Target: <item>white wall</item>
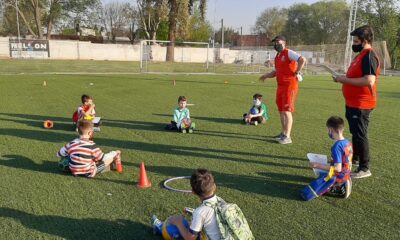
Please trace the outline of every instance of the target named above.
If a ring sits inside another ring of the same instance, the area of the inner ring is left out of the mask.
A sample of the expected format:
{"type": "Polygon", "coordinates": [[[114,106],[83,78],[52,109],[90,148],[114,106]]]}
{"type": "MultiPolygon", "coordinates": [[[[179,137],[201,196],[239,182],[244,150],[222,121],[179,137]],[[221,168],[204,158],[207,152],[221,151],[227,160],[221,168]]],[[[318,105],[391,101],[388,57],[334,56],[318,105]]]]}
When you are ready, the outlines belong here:
{"type": "MultiPolygon", "coordinates": [[[[208,55],[208,61],[212,63],[214,54],[212,49],[203,48],[175,47],[174,56],[174,62],[182,62],[201,63],[205,63],[208,55]]],[[[165,61],[166,57],[167,47],[162,46],[158,45],[153,45],[149,46],[143,46],[143,50],[144,54],[143,59],[151,59],[151,57],[153,61],[165,61]],[[150,51],[151,48],[151,53],[150,51]]],[[[138,56],[141,54],[139,52],[138,56]]]]}
{"type": "Polygon", "coordinates": [[[0,37],[0,58],[9,58],[10,56],[9,39],[9,38],[0,37]]]}
{"type": "Polygon", "coordinates": [[[111,44],[94,44],[89,42],[69,41],[50,40],[50,59],[63,59],[96,60],[105,60],[128,61],[139,61],[139,45],[133,45],[111,44]]]}
{"type": "MultiPolygon", "coordinates": [[[[49,46],[50,52],[50,59],[79,60],[104,60],[127,61],[140,61],[140,45],[116,44],[96,44],[88,42],[84,42],[63,40],[50,40],[49,46]]],[[[208,55],[208,61],[213,63],[214,56],[214,52],[212,48],[208,49],[205,47],[200,48],[192,47],[176,47],[174,56],[175,62],[205,63],[208,55]]],[[[245,62],[250,61],[250,57],[253,53],[252,51],[240,50],[220,49],[220,57],[224,63],[234,63],[235,60],[244,60],[245,62]]],[[[161,62],[165,61],[167,46],[151,45],[151,50],[152,60],[161,62]]],[[[0,58],[10,58],[8,38],[0,38],[0,58]]],[[[143,48],[144,56],[142,57],[146,60],[149,56],[149,52],[146,56],[146,52],[143,48]]],[[[143,47],[149,49],[147,45],[143,47]]]]}

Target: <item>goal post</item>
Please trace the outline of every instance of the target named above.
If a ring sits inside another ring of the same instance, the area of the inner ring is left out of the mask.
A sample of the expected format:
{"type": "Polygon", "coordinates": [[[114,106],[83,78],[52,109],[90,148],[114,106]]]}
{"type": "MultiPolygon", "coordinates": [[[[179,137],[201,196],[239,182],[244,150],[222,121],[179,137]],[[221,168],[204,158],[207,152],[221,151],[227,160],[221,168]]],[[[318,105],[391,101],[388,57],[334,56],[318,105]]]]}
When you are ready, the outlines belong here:
{"type": "Polygon", "coordinates": [[[206,42],[174,41],[174,62],[166,62],[167,45],[172,41],[156,40],[140,40],[140,71],[143,72],[208,72],[210,68],[210,63],[214,63],[214,51],[211,51],[210,44],[206,42]]]}

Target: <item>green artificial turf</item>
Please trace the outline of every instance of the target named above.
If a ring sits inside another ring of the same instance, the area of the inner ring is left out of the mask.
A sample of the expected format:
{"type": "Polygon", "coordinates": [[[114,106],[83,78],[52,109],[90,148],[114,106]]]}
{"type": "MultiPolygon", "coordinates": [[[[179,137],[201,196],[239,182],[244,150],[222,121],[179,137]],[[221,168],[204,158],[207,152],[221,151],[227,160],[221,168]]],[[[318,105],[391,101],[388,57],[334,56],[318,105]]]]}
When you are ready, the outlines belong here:
{"type": "MultiPolygon", "coordinates": [[[[279,145],[272,138],[280,132],[280,124],[275,102],[276,84],[274,80],[259,84],[257,75],[186,75],[48,74],[42,75],[43,63],[50,72],[63,72],[67,69],[78,72],[97,72],[129,72],[129,63],[83,62],[58,61],[53,62],[0,60],[0,76],[0,239],[162,239],[152,234],[150,218],[153,213],[162,219],[174,214],[182,214],[184,207],[197,207],[200,201],[193,195],[166,191],[160,184],[169,177],[190,175],[198,166],[208,168],[215,174],[219,195],[227,201],[237,203],[245,214],[256,239],[398,239],[400,235],[400,177],[399,130],[400,108],[399,77],[381,77],[378,84],[379,104],[371,117],[369,137],[371,146],[372,161],[371,165],[372,177],[353,181],[353,192],[348,200],[324,196],[307,203],[301,200],[299,191],[315,178],[306,158],[308,152],[329,154],[332,142],[328,137],[324,122],[332,115],[344,116],[344,103],[340,87],[327,76],[306,76],[300,86],[291,145],[279,145]],[[71,117],[84,93],[93,95],[98,115],[104,117],[101,132],[95,135],[95,142],[105,151],[121,149],[124,173],[109,172],[92,179],[73,177],[58,171],[56,153],[63,145],[77,136],[71,125],[71,117]],[[179,95],[185,95],[194,106],[189,107],[197,128],[194,134],[183,134],[164,130],[165,125],[170,122],[179,95]],[[250,109],[252,94],[261,92],[270,111],[270,119],[265,125],[248,126],[240,124],[242,114],[250,109]],[[140,164],[143,160],[145,164],[152,187],[148,189],[136,188],[140,164]],[[47,130],[41,126],[47,118],[55,122],[55,129],[47,130]],[[43,81],[47,81],[47,87],[42,86],[43,81]]],[[[175,187],[190,188],[183,182],[174,183],[175,187]]],[[[350,138],[347,128],[345,135],[350,138]]]]}

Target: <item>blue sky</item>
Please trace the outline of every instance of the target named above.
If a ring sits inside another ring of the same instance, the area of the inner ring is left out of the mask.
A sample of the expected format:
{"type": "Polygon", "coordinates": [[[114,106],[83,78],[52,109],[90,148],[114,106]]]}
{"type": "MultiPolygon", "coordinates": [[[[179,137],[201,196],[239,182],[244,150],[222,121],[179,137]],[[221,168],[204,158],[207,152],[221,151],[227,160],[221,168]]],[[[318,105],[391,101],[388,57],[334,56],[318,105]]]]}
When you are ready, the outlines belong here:
{"type": "Polygon", "coordinates": [[[296,3],[306,3],[310,4],[319,1],[317,0],[208,0],[207,18],[210,22],[216,28],[220,28],[220,21],[222,17],[224,20],[224,25],[227,27],[239,28],[242,26],[243,30],[243,34],[249,34],[251,27],[256,23],[256,18],[260,15],[262,11],[268,8],[275,7],[287,7],[292,5],[296,3]]]}
{"type": "MultiPolygon", "coordinates": [[[[268,8],[277,6],[280,7],[287,7],[296,3],[307,3],[309,4],[317,2],[319,0],[208,0],[207,14],[207,18],[212,25],[216,28],[220,28],[220,21],[223,17],[224,21],[224,25],[227,27],[232,27],[238,29],[242,26],[243,28],[243,34],[249,34],[251,28],[255,23],[257,16],[259,16],[262,11],[268,8]]],[[[115,1],[126,2],[130,0],[103,0],[103,2],[111,2],[115,1]]]]}

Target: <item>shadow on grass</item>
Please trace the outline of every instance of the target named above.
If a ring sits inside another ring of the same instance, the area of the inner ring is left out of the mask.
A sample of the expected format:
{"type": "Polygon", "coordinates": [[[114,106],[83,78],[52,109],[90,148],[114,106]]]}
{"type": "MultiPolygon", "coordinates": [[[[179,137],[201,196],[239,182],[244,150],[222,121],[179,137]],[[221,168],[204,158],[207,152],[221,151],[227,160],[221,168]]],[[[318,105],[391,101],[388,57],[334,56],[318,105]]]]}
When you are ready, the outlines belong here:
{"type": "MultiPolygon", "coordinates": [[[[95,141],[100,147],[107,146],[120,149],[122,148],[140,151],[155,153],[169,154],[173,155],[203,158],[213,160],[229,161],[248,164],[249,163],[274,166],[280,167],[300,169],[309,169],[307,167],[285,164],[285,163],[276,162],[276,159],[289,160],[304,160],[306,159],[289,156],[285,156],[266,154],[261,154],[250,152],[235,151],[231,150],[215,149],[169,145],[119,140],[112,139],[98,138],[95,137],[95,141]],[[247,158],[236,157],[228,155],[240,155],[247,158]],[[248,158],[251,157],[265,160],[256,160],[248,158]],[[266,159],[273,160],[271,161],[266,161],[266,159]]],[[[74,133],[69,134],[50,131],[24,130],[23,129],[0,129],[0,135],[11,136],[54,143],[60,143],[60,148],[66,143],[77,137],[74,133]]]]}
{"type": "Polygon", "coordinates": [[[249,140],[262,141],[276,144],[278,142],[262,136],[252,135],[243,134],[237,133],[239,134],[233,133],[223,132],[215,131],[195,130],[195,134],[198,135],[203,135],[215,137],[230,138],[240,139],[249,140]]]}
{"type": "MultiPolygon", "coordinates": [[[[175,133],[173,132],[180,133],[177,131],[170,131],[165,129],[167,123],[161,123],[151,122],[139,121],[117,120],[104,120],[103,123],[108,127],[113,127],[129,129],[138,130],[151,131],[168,132],[175,133]]],[[[195,129],[195,135],[202,135],[214,137],[231,138],[251,140],[271,142],[272,143],[276,143],[276,141],[271,141],[263,137],[259,136],[259,137],[252,135],[238,133],[234,133],[214,131],[210,131],[195,129]]]]}
{"type": "Polygon", "coordinates": [[[38,115],[22,114],[4,113],[0,113],[0,115],[7,116],[15,118],[19,118],[21,119],[16,119],[0,118],[0,121],[10,121],[21,124],[25,124],[25,125],[34,127],[43,128],[43,122],[46,120],[50,120],[54,122],[54,126],[53,129],[55,130],[59,130],[70,131],[74,130],[72,124],[72,118],[70,119],[62,117],[46,116],[38,115]]]}
{"type": "Polygon", "coordinates": [[[0,166],[4,166],[19,169],[24,169],[39,172],[49,173],[56,174],[64,174],[57,168],[57,164],[56,162],[48,161],[44,161],[40,164],[35,163],[34,161],[29,158],[26,157],[21,155],[3,155],[0,160],[0,166]]]}
{"type": "MultiPolygon", "coordinates": [[[[0,121],[10,121],[18,123],[37,128],[43,128],[43,121],[48,119],[53,121],[55,123],[53,130],[61,130],[70,132],[75,130],[71,123],[71,119],[66,118],[62,117],[57,117],[36,115],[20,114],[0,113],[2,115],[13,117],[22,118],[25,120],[16,119],[0,118],[0,121]]],[[[103,124],[107,127],[112,127],[144,131],[170,132],[172,131],[165,130],[165,126],[169,123],[163,123],[143,121],[119,120],[102,119],[103,124]]],[[[216,137],[231,138],[251,140],[264,141],[272,143],[276,143],[276,141],[271,141],[260,136],[260,137],[248,134],[236,133],[213,131],[199,130],[195,130],[196,135],[202,135],[216,137]]],[[[217,121],[223,121],[223,118],[217,118],[216,122],[217,121]]],[[[171,116],[164,114],[155,114],[162,116],[171,116]]],[[[231,118],[232,122],[237,121],[231,118]]],[[[238,123],[241,122],[237,119],[238,123]]],[[[230,121],[229,119],[226,121],[230,121]]]]}
{"type": "MultiPolygon", "coordinates": [[[[238,190],[244,192],[260,194],[283,199],[300,200],[299,190],[301,189],[314,179],[302,176],[285,174],[283,173],[261,172],[254,176],[230,174],[212,171],[213,174],[218,187],[220,186],[238,190]]],[[[174,176],[190,176],[194,171],[194,169],[176,167],[162,166],[149,166],[146,167],[148,171],[164,175],[167,177],[174,176]]],[[[187,189],[191,189],[189,185],[187,189]]]]}
{"type": "Polygon", "coordinates": [[[101,219],[91,218],[75,219],[61,216],[47,215],[36,215],[18,210],[5,207],[1,207],[0,210],[0,218],[10,218],[20,222],[24,227],[37,231],[66,239],[148,239],[152,236],[150,227],[140,223],[138,223],[123,219],[119,219],[114,221],[101,219]]]}
{"type": "Polygon", "coordinates": [[[71,118],[60,117],[50,116],[37,115],[29,114],[25,114],[7,113],[0,113],[0,115],[8,116],[13,117],[28,119],[32,120],[43,121],[48,119],[54,121],[66,122],[70,122],[72,125],[72,112],[71,114],[71,118]]]}
{"type": "Polygon", "coordinates": [[[168,132],[165,128],[167,124],[168,123],[162,123],[143,121],[123,120],[113,120],[105,119],[101,121],[105,124],[103,125],[107,126],[121,128],[138,130],[153,131],[159,131],[168,132]]]}
{"type": "MultiPolygon", "coordinates": [[[[192,117],[194,121],[198,120],[202,120],[219,123],[236,124],[240,124],[242,123],[242,119],[240,118],[235,119],[225,118],[218,118],[208,117],[196,116],[192,116],[192,117]]],[[[162,116],[166,117],[167,116],[171,118],[172,118],[172,113],[171,115],[165,114],[154,114],[152,115],[158,116],[162,116]]]]}
{"type": "Polygon", "coordinates": [[[202,84],[211,85],[209,84],[218,85],[223,85],[227,86],[231,85],[236,86],[244,86],[248,87],[250,86],[254,86],[254,84],[252,83],[246,83],[246,84],[238,82],[232,82],[234,83],[229,82],[229,76],[226,76],[227,79],[223,80],[220,79],[216,79],[212,81],[200,80],[196,81],[194,80],[188,81],[190,80],[185,80],[178,78],[172,74],[171,73],[170,79],[149,78],[144,78],[141,80],[148,81],[166,82],[172,85],[172,82],[175,78],[176,85],[179,85],[179,83],[187,83],[198,84],[202,84]],[[228,81],[228,83],[224,83],[227,81],[228,81]]]}
{"type": "Polygon", "coordinates": [[[379,91],[379,94],[381,98],[392,98],[396,99],[400,98],[400,92],[391,92],[383,91],[379,91]]]}

